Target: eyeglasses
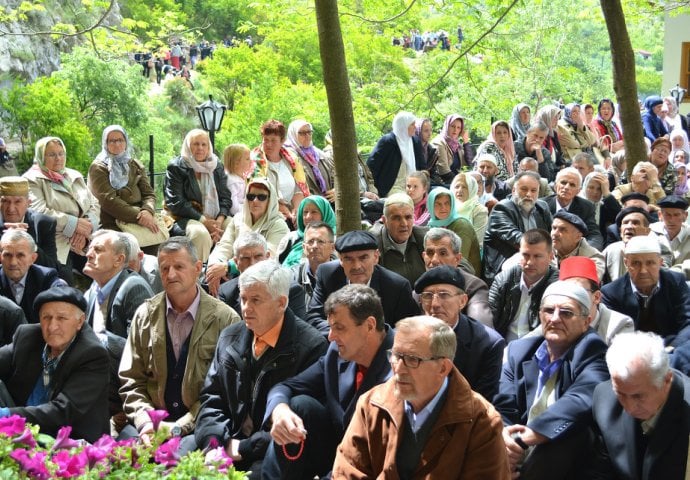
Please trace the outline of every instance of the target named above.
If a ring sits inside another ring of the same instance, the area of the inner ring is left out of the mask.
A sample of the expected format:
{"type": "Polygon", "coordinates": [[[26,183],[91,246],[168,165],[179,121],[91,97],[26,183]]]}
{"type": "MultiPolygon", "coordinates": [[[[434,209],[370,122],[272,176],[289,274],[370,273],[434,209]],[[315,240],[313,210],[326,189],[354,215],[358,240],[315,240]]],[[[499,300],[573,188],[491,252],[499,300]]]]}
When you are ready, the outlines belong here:
{"type": "Polygon", "coordinates": [[[553,317],[557,315],[557,316],[563,320],[568,321],[575,317],[579,317],[584,315],[572,311],[567,309],[563,309],[560,307],[543,307],[539,310],[549,317],[553,317]]]}
{"type": "Polygon", "coordinates": [[[61,152],[54,153],[54,152],[47,154],[45,154],[45,158],[54,159],[60,158],[64,158],[66,157],[66,153],[63,151],[61,152]]]}
{"type": "Polygon", "coordinates": [[[258,200],[262,202],[267,200],[270,196],[267,194],[257,194],[249,193],[246,195],[246,199],[251,202],[251,201],[258,200]]]}
{"type": "Polygon", "coordinates": [[[387,359],[391,364],[396,363],[401,360],[405,366],[409,368],[414,369],[418,368],[422,362],[438,360],[445,357],[433,357],[425,358],[412,355],[403,354],[390,349],[386,351],[387,359]]]}
{"type": "Polygon", "coordinates": [[[420,297],[423,302],[427,303],[432,301],[434,297],[438,298],[439,300],[444,301],[448,300],[453,297],[461,293],[456,293],[445,291],[439,291],[437,292],[424,292],[420,294],[420,297]]]}
{"type": "Polygon", "coordinates": [[[122,138],[118,138],[116,139],[108,139],[107,142],[109,144],[118,144],[125,143],[126,141],[126,140],[122,138]]]}
{"type": "Polygon", "coordinates": [[[312,246],[314,245],[320,247],[324,246],[324,245],[332,243],[331,241],[326,241],[319,239],[312,239],[308,241],[304,241],[304,244],[308,246],[312,246]]]}
{"type": "Polygon", "coordinates": [[[300,131],[299,130],[298,135],[303,136],[311,136],[313,134],[313,130],[310,130],[306,131],[300,131]]]}

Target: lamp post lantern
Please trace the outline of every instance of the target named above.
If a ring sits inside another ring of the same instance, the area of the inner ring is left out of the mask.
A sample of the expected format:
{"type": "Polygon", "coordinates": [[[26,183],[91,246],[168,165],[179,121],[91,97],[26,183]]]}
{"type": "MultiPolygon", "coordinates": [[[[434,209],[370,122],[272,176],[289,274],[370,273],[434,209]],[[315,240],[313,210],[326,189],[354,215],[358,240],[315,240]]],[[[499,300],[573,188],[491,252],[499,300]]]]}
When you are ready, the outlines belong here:
{"type": "Polygon", "coordinates": [[[676,103],[679,108],[681,106],[680,105],[684,98],[686,93],[687,93],[687,89],[683,88],[678,83],[677,85],[669,90],[670,95],[676,100],[676,103]]]}
{"type": "Polygon", "coordinates": [[[215,137],[215,132],[220,130],[227,106],[213,100],[212,95],[209,95],[209,100],[196,107],[200,122],[203,129],[209,133],[211,146],[211,150],[215,151],[214,143],[215,137]]]}

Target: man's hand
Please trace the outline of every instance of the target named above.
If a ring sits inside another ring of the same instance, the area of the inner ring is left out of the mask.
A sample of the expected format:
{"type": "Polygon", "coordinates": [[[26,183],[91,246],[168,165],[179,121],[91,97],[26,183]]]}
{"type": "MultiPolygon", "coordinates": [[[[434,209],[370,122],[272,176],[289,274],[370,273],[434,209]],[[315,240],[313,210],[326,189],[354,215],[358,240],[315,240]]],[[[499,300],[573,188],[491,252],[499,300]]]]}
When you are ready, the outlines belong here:
{"type": "Polygon", "coordinates": [[[281,403],[272,411],[272,427],[270,433],[276,444],[281,445],[299,443],[306,439],[306,432],[301,418],[292,411],[287,404],[281,403]]]}
{"type": "Polygon", "coordinates": [[[206,273],[206,282],[209,287],[209,292],[212,296],[217,297],[221,280],[227,280],[227,267],[225,263],[220,263],[207,266],[206,273]]]}
{"type": "Polygon", "coordinates": [[[231,439],[227,446],[226,451],[228,455],[234,462],[238,462],[242,460],[242,457],[239,452],[239,448],[240,440],[231,439]]]}
{"type": "Polygon", "coordinates": [[[521,425],[512,425],[510,426],[504,427],[502,434],[506,448],[507,454],[509,461],[511,476],[514,479],[519,477],[519,473],[518,468],[524,459],[526,452],[520,445],[519,446],[511,436],[516,433],[522,435],[527,428],[521,425]]]}

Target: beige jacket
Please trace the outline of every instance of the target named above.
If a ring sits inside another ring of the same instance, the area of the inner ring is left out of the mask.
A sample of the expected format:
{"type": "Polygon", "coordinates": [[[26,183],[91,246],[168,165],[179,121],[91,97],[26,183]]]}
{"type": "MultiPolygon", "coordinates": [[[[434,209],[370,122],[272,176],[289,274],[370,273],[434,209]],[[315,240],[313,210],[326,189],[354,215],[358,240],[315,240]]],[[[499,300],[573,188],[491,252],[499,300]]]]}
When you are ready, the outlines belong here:
{"type": "MultiPolygon", "coordinates": [[[[132,320],[130,333],[122,355],[119,372],[121,382],[120,395],[123,400],[123,406],[129,420],[139,430],[150,421],[146,410],[166,408],[164,398],[167,375],[166,340],[166,302],[165,291],[148,300],[138,308],[132,320]]],[[[183,434],[191,433],[194,429],[196,418],[200,407],[199,396],[209,367],[212,361],[220,332],[227,326],[240,320],[239,315],[227,305],[207,294],[202,290],[197,316],[192,330],[187,363],[182,383],[182,398],[189,412],[175,422],[181,427],[183,434]]]]}

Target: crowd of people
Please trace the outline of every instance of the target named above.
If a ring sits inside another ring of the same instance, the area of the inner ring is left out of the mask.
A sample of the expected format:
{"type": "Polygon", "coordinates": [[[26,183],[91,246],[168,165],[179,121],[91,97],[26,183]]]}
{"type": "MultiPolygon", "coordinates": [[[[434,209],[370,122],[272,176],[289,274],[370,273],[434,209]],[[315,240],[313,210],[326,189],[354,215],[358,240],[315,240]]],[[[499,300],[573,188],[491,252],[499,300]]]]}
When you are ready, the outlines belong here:
{"type": "Polygon", "coordinates": [[[191,129],[166,169],[163,210],[123,127],[111,124],[102,131],[101,149],[85,176],[69,167],[65,144],[55,136],[36,141],[34,163],[23,175],[0,177],[0,418],[20,414],[53,436],[62,425],[72,425],[72,436],[94,442],[103,434],[149,442],[153,431],[150,410],[167,410],[166,429],[181,437],[180,454],[220,444],[248,478],[475,478],[480,479],[685,478],[690,434],[690,252],[686,174],[688,124],[671,98],[649,97],[642,117],[650,150],[627,177],[624,133],[616,119],[616,103],[548,105],[533,113],[526,103],[515,105],[511,118],[494,122],[485,141],[475,149],[469,141],[467,120],[457,113],[448,114],[436,136],[431,120],[400,111],[367,158],[357,158],[362,229],[336,234],[336,181],[330,133],[322,150],[314,145],[312,124],[306,120],[264,122],[259,145],[229,144],[218,158],[205,130],[191,129]],[[80,291],[78,278],[91,284],[80,291]]]}

